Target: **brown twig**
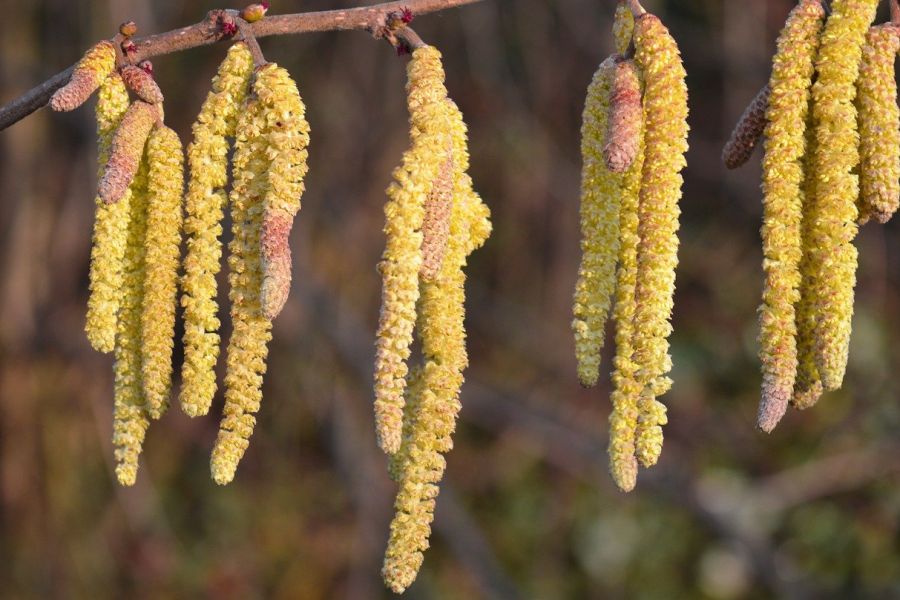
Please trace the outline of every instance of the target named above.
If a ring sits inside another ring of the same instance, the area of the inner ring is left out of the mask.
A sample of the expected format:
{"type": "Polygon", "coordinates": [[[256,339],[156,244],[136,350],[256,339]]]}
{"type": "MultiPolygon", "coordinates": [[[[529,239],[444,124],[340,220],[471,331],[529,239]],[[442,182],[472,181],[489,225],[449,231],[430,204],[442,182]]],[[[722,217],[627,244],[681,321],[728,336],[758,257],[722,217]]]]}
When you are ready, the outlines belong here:
{"type": "Polygon", "coordinates": [[[268,62],[265,58],[254,34],[250,23],[239,17],[234,17],[235,24],[237,25],[241,40],[247,45],[253,59],[255,67],[259,67],[264,65],[268,62]]]}
{"type": "Polygon", "coordinates": [[[640,0],[625,0],[634,17],[637,18],[643,15],[647,12],[640,3],[640,0]]]}
{"type": "MultiPolygon", "coordinates": [[[[376,34],[384,26],[387,16],[407,7],[416,16],[474,3],[482,0],[406,0],[388,2],[371,6],[347,9],[272,16],[248,25],[255,38],[277,35],[300,34],[314,32],[360,30],[376,34]]],[[[135,50],[128,59],[133,64],[152,57],[186,50],[233,38],[224,35],[219,25],[220,17],[228,11],[215,10],[209,12],[203,21],[189,26],[163,33],[134,39],[135,50]]],[[[69,67],[0,108],[0,131],[11,125],[47,104],[51,95],[69,80],[74,67],[69,67]]]]}

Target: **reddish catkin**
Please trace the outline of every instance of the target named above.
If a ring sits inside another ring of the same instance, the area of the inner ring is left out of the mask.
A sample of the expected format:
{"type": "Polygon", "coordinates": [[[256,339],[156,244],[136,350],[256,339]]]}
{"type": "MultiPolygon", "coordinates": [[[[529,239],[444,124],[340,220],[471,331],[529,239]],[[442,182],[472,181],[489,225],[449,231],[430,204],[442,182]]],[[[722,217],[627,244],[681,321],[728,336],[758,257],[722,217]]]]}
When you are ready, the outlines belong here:
{"type": "Polygon", "coordinates": [[[603,149],[604,159],[609,170],[616,173],[623,173],[631,166],[638,152],[641,131],[642,115],[640,81],[634,61],[629,59],[617,58],[613,78],[613,85],[610,97],[610,111],[607,126],[607,142],[603,149]]]}
{"type": "Polygon", "coordinates": [[[438,175],[432,184],[432,188],[425,202],[425,212],[422,228],[423,237],[421,246],[422,262],[420,273],[424,281],[432,281],[440,271],[448,245],[450,230],[450,217],[453,204],[453,183],[454,163],[452,154],[448,153],[446,160],[442,163],[438,175]]]}
{"type": "Polygon", "coordinates": [[[160,114],[156,106],[137,100],[130,106],[113,138],[110,158],[103,176],[99,184],[99,195],[105,203],[110,204],[119,201],[130,185],[137,171],[147,139],[153,126],[159,118],[160,114]]]}
{"type": "Polygon", "coordinates": [[[771,88],[767,85],[758,92],[757,96],[753,99],[740,118],[723,150],[722,161],[728,169],[735,169],[743,165],[748,161],[759,142],[766,124],[766,113],[771,88]]]}
{"type": "Polygon", "coordinates": [[[50,106],[54,111],[63,112],[74,110],[86,101],[115,68],[116,54],[114,46],[111,42],[104,40],[89,49],[75,67],[68,83],[54,93],[49,102],[50,106]]]}
{"type": "Polygon", "coordinates": [[[122,78],[130,91],[134,93],[137,97],[145,102],[152,104],[158,104],[163,102],[164,98],[160,89],[151,74],[147,71],[139,67],[132,65],[127,65],[120,70],[122,78]]]}

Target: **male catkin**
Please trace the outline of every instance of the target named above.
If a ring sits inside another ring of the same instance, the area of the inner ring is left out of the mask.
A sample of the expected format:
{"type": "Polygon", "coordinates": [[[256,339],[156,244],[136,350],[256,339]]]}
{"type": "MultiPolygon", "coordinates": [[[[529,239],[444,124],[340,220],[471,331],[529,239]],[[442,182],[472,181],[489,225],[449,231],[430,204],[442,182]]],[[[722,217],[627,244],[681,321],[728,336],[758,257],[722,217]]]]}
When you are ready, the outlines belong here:
{"type": "Polygon", "coordinates": [[[116,64],[116,55],[115,48],[111,42],[104,40],[89,49],[75,66],[69,82],[54,93],[49,102],[51,108],[55,111],[71,111],[83,104],[100,86],[113,71],[116,64]]]}
{"type": "Polygon", "coordinates": [[[760,328],[759,338],[763,380],[758,422],[759,427],[765,431],[771,431],[783,415],[793,394],[797,365],[795,304],[800,300],[800,262],[802,257],[801,226],[803,202],[804,156],[806,151],[805,126],[807,119],[815,56],[819,45],[819,37],[825,13],[819,0],[803,0],[791,13],[779,38],[769,85],[770,93],[766,118],[763,170],[764,217],[761,229],[766,280],[759,312],[760,328]]]}
{"type": "Polygon", "coordinates": [[[184,228],[187,239],[187,252],[184,262],[181,303],[184,309],[185,332],[183,337],[185,357],[182,368],[182,385],[180,401],[183,411],[190,416],[200,416],[208,412],[216,390],[215,366],[218,358],[220,344],[216,276],[220,270],[222,221],[226,199],[224,188],[228,182],[227,159],[230,138],[234,137],[239,110],[247,93],[253,69],[253,59],[244,42],[231,46],[215,77],[210,91],[193,126],[193,141],[188,148],[188,160],[190,175],[185,202],[186,215],[184,228]]]}
{"type": "Polygon", "coordinates": [[[638,380],[642,387],[636,445],[637,458],[645,468],[656,463],[662,448],[662,427],[666,422],[666,408],[655,399],[666,392],[672,383],[666,375],[672,366],[667,339],[672,330],[669,320],[673,309],[678,243],[677,236],[682,179],[680,172],[686,164],[688,117],[686,75],[676,42],[658,18],[650,14],[645,14],[636,20],[635,30],[636,62],[645,79],[644,100],[645,153],[640,192],[638,266],[635,321],[634,358],[639,368],[638,380]]]}
{"type": "Polygon", "coordinates": [[[834,0],[831,5],[832,13],[826,23],[816,64],[817,79],[812,90],[817,142],[815,159],[816,185],[815,205],[818,218],[811,223],[810,250],[817,307],[815,333],[817,366],[824,388],[830,391],[840,387],[847,364],[857,265],[857,251],[853,244],[857,231],[857,216],[858,176],[853,172],[859,162],[859,139],[857,131],[857,113],[854,103],[860,61],[866,34],[879,4],[878,0],[834,0]]]}

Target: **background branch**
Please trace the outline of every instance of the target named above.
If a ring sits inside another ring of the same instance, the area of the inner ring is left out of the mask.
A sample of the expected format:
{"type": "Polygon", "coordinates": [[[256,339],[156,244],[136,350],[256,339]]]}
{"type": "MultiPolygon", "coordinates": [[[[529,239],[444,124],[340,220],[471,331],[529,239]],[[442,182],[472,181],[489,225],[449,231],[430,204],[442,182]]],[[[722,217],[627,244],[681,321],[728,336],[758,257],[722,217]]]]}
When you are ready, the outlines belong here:
{"type": "MultiPolygon", "coordinates": [[[[271,16],[249,25],[252,35],[257,38],[269,36],[331,31],[364,30],[375,33],[384,26],[387,15],[407,7],[416,16],[474,3],[482,0],[407,0],[383,3],[378,5],[348,9],[271,16]]],[[[182,51],[233,38],[223,36],[218,20],[227,11],[214,9],[201,22],[182,28],[133,40],[136,50],[132,58],[133,63],[156,56],[182,51]]],[[[74,67],[69,67],[0,108],[0,130],[7,128],[47,104],[53,93],[68,82],[74,67]]]]}

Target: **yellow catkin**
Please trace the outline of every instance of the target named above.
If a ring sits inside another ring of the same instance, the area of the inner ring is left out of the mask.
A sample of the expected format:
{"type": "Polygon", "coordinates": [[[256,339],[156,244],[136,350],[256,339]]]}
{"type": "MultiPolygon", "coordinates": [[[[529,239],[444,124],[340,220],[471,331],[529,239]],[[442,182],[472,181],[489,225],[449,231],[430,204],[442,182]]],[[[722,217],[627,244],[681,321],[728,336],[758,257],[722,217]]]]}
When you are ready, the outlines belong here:
{"type": "Polygon", "coordinates": [[[187,251],[184,263],[181,303],[184,309],[185,332],[183,337],[185,357],[183,362],[180,401],[183,411],[190,416],[200,416],[208,412],[216,390],[215,366],[218,358],[220,344],[216,276],[220,270],[222,221],[226,199],[228,139],[234,136],[239,109],[246,95],[253,70],[253,59],[245,44],[239,43],[232,46],[219,68],[208,95],[193,126],[193,140],[187,151],[190,174],[185,203],[186,214],[184,228],[187,239],[187,251]]]}
{"type": "Polygon", "coordinates": [[[134,485],[136,478],[139,458],[149,421],[143,390],[142,380],[141,317],[144,298],[145,264],[145,238],[147,230],[147,187],[148,165],[146,160],[142,160],[138,171],[131,186],[131,197],[126,249],[123,264],[123,278],[120,311],[117,327],[114,369],[114,403],[113,440],[117,478],[122,485],[134,485]]]}
{"type": "MultiPolygon", "coordinates": [[[[90,293],[88,301],[85,331],[92,348],[105,353],[112,352],[115,345],[116,327],[122,281],[122,265],[127,239],[127,226],[130,207],[130,193],[119,202],[108,206],[98,195],[95,201],[96,210],[91,253],[90,280],[90,293]]],[[[98,160],[99,164],[98,179],[102,178],[104,168],[108,160],[110,147],[113,134],[129,106],[129,97],[125,84],[118,75],[113,74],[104,81],[100,88],[96,110],[98,138],[98,160]]]]}
{"type": "Polygon", "coordinates": [[[598,376],[600,355],[604,342],[605,328],[615,281],[615,265],[619,244],[619,204],[622,176],[608,170],[602,151],[603,142],[606,135],[610,95],[615,67],[615,57],[610,57],[601,64],[588,87],[582,119],[581,136],[582,170],[580,211],[582,256],[574,296],[572,329],[574,334],[578,376],[583,386],[595,386],[598,376]]]}
{"type": "Polygon", "coordinates": [[[255,89],[264,108],[267,130],[267,141],[272,162],[268,172],[269,188],[263,201],[263,218],[261,243],[263,278],[260,299],[264,315],[271,320],[279,314],[287,299],[291,282],[291,258],[289,235],[294,218],[300,208],[300,200],[305,188],[303,181],[306,174],[309,139],[309,125],[305,118],[305,108],[296,85],[286,69],[270,66],[259,72],[255,89]]]}
{"type": "Polygon", "coordinates": [[[771,89],[767,84],[757,94],[742,114],[722,152],[722,160],[727,169],[735,169],[745,164],[751,157],[762,136],[766,123],[766,113],[771,89]]]}
{"type": "Polygon", "coordinates": [[[645,467],[655,464],[662,449],[662,427],[666,422],[666,407],[655,399],[666,392],[672,383],[666,375],[671,368],[668,337],[672,330],[670,319],[673,308],[678,242],[677,234],[682,180],[680,172],[686,164],[684,155],[687,150],[688,114],[686,76],[676,42],[658,18],[646,13],[635,21],[636,61],[645,79],[644,105],[645,150],[640,197],[638,267],[635,322],[634,359],[638,366],[638,380],[643,386],[635,450],[639,461],[645,467]]]}
{"type": "Polygon", "coordinates": [[[793,394],[797,365],[795,305],[800,297],[801,228],[802,212],[803,158],[806,151],[805,131],[815,58],[825,11],[819,0],[803,0],[791,13],[779,38],[769,85],[770,94],[766,119],[763,166],[764,217],[761,230],[766,278],[759,314],[760,328],[759,340],[762,369],[762,390],[758,418],[758,426],[765,431],[771,431],[783,416],[793,394]]]}
{"type": "Polygon", "coordinates": [[[53,94],[49,103],[51,108],[55,111],[71,111],[83,104],[113,71],[116,63],[116,54],[114,45],[110,41],[104,40],[89,49],[76,65],[68,83],[53,94]]]}
{"type": "Polygon", "coordinates": [[[423,553],[427,548],[438,489],[446,464],[442,455],[452,448],[452,435],[460,406],[459,391],[463,381],[463,371],[468,363],[465,345],[464,316],[464,268],[468,253],[483,244],[490,231],[487,209],[473,189],[471,179],[464,173],[468,166],[465,126],[457,107],[448,101],[445,105],[453,149],[452,160],[455,167],[448,247],[439,271],[433,280],[422,282],[418,328],[424,359],[422,369],[412,369],[408,389],[411,402],[404,414],[404,436],[401,448],[392,461],[392,473],[399,483],[394,517],[382,572],[386,583],[394,592],[401,593],[413,582],[423,561],[423,553]]]}
{"type": "Polygon", "coordinates": [[[802,190],[803,213],[801,230],[803,254],[800,265],[801,279],[799,298],[796,308],[797,350],[797,369],[792,404],[797,409],[806,409],[816,404],[824,391],[815,361],[815,343],[814,334],[817,303],[814,294],[814,274],[812,262],[811,233],[813,224],[817,219],[815,200],[816,175],[815,170],[816,139],[814,126],[810,115],[808,115],[805,134],[807,145],[806,155],[804,159],[804,182],[802,190]]]}
{"type": "Polygon", "coordinates": [[[818,219],[811,224],[810,246],[815,285],[814,292],[818,305],[815,332],[817,365],[825,390],[834,390],[840,387],[846,369],[852,319],[857,262],[857,251],[853,243],[857,233],[857,216],[858,177],[854,171],[859,162],[859,136],[857,130],[857,114],[854,102],[862,50],[868,28],[875,16],[879,0],[833,0],[832,13],[826,23],[816,64],[817,79],[813,87],[813,116],[816,123],[817,148],[815,162],[817,178],[815,202],[818,219]]]}
{"type": "Polygon", "coordinates": [[[857,86],[856,104],[859,112],[860,154],[860,212],[883,223],[888,221],[900,205],[900,110],[897,103],[897,88],[894,65],[897,52],[900,47],[900,37],[897,26],[888,24],[870,28],[864,49],[857,86]]]}
{"type": "Polygon", "coordinates": [[[615,305],[612,312],[616,325],[616,355],[613,361],[614,369],[612,376],[613,390],[611,397],[613,409],[609,418],[610,427],[608,452],[610,461],[610,472],[616,485],[623,491],[630,491],[635,487],[638,467],[635,455],[635,436],[638,420],[638,402],[642,389],[636,378],[637,370],[633,355],[634,320],[636,308],[637,256],[640,239],[638,235],[639,219],[639,202],[644,154],[643,127],[638,123],[638,151],[635,159],[625,175],[622,188],[620,218],[620,243],[616,281],[615,305]]]}
{"type": "Polygon", "coordinates": [[[623,0],[620,0],[617,4],[613,25],[613,34],[615,41],[616,52],[621,55],[625,55],[628,49],[631,44],[634,30],[634,18],[633,14],[623,0]]]}
{"type": "Polygon", "coordinates": [[[635,159],[640,143],[642,113],[640,83],[637,71],[633,60],[620,59],[616,61],[613,83],[610,95],[610,105],[607,128],[606,142],[603,148],[603,154],[607,166],[612,172],[621,173],[627,170],[635,159]]]}
{"type": "Polygon", "coordinates": [[[183,167],[183,149],[177,134],[170,128],[161,125],[152,132],[147,144],[147,157],[149,162],[147,212],[147,229],[145,245],[145,266],[144,301],[141,320],[143,389],[149,416],[159,418],[168,406],[171,383],[173,342],[175,323],[175,311],[182,221],[183,167]]]}
{"type": "Polygon", "coordinates": [[[408,68],[407,96],[411,130],[411,148],[404,154],[401,166],[393,171],[394,180],[387,190],[388,200],[385,206],[385,223],[386,245],[379,268],[382,278],[382,300],[376,342],[374,411],[378,444],[388,455],[397,452],[401,441],[405,380],[415,319],[415,308],[419,293],[418,278],[422,262],[421,250],[425,200],[446,153],[446,112],[443,107],[446,91],[440,51],[430,46],[414,50],[408,68]]]}

